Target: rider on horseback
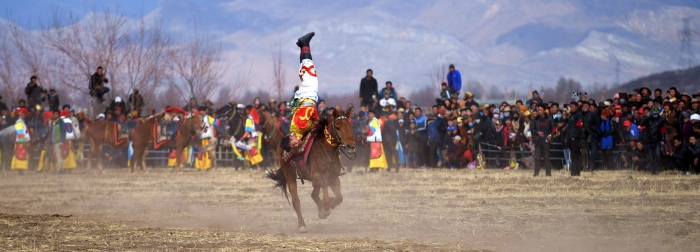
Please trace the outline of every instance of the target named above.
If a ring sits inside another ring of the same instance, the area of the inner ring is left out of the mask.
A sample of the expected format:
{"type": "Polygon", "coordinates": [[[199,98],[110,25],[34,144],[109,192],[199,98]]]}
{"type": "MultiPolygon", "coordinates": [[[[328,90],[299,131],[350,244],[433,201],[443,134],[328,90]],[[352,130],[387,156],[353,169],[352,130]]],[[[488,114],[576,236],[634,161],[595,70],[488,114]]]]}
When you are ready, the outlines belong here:
{"type": "Polygon", "coordinates": [[[290,130],[290,135],[282,140],[282,148],[288,151],[293,148],[298,148],[301,144],[301,140],[306,133],[311,129],[314,120],[318,118],[318,113],[316,107],[316,103],[318,99],[318,81],[314,65],[310,51],[310,41],[315,34],[314,31],[299,38],[296,44],[300,49],[300,66],[299,75],[301,82],[296,91],[293,99],[291,105],[293,115],[290,130]]]}

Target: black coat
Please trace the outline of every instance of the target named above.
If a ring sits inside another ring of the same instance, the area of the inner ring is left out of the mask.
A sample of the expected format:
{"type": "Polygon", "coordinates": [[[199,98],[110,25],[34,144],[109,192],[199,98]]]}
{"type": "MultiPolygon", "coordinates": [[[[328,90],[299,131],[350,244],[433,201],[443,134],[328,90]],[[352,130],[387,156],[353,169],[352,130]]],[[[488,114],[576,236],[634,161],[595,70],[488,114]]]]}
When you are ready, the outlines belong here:
{"type": "Polygon", "coordinates": [[[98,87],[102,86],[106,83],[108,83],[108,79],[104,77],[104,73],[103,75],[99,75],[96,73],[94,73],[90,78],[89,84],[89,88],[91,91],[96,89],[98,87]]]}
{"type": "Polygon", "coordinates": [[[145,105],[143,98],[140,94],[131,94],[128,99],[129,110],[135,110],[139,111],[142,110],[145,105]]]}
{"type": "Polygon", "coordinates": [[[531,133],[534,143],[543,145],[547,143],[546,140],[547,136],[551,133],[552,129],[552,125],[551,120],[548,116],[542,115],[535,118],[532,122],[531,120],[530,129],[531,133]],[[543,137],[539,137],[539,132],[543,132],[543,137]]]}
{"type": "Polygon", "coordinates": [[[372,77],[372,78],[368,79],[365,77],[361,79],[360,88],[359,94],[363,101],[371,101],[372,99],[373,94],[377,100],[378,98],[379,100],[378,91],[378,85],[376,79],[372,77]]]}
{"type": "Polygon", "coordinates": [[[424,144],[425,146],[425,142],[421,140],[421,133],[416,130],[415,132],[411,132],[409,131],[407,136],[408,140],[407,146],[405,146],[406,150],[412,152],[421,152],[423,149],[424,144]]]}
{"type": "Polygon", "coordinates": [[[571,139],[574,138],[579,139],[583,138],[584,134],[585,134],[583,125],[584,121],[583,115],[581,111],[576,111],[569,116],[567,123],[567,139],[571,139]]]}
{"type": "Polygon", "coordinates": [[[0,112],[4,111],[2,110],[8,110],[9,112],[8,108],[5,103],[0,101],[0,112]]]}
{"type": "Polygon", "coordinates": [[[50,111],[59,110],[60,102],[60,100],[58,94],[52,94],[54,95],[49,95],[49,99],[48,102],[50,111]]]}
{"type": "Polygon", "coordinates": [[[394,145],[398,142],[398,138],[397,134],[398,124],[396,120],[386,120],[383,126],[382,132],[382,142],[389,145],[393,146],[394,145]]]}
{"type": "Polygon", "coordinates": [[[234,137],[236,139],[241,139],[243,136],[245,132],[245,119],[242,114],[238,113],[234,113],[229,122],[229,135],[234,137]]]}
{"type": "Polygon", "coordinates": [[[37,84],[33,85],[32,86],[29,82],[25,88],[25,94],[27,95],[27,99],[26,103],[28,108],[34,108],[35,104],[40,104],[42,101],[42,93],[47,93],[45,92],[47,91],[37,84]]]}
{"type": "Polygon", "coordinates": [[[662,139],[661,129],[665,121],[659,116],[655,118],[652,116],[647,116],[640,122],[639,126],[645,127],[641,134],[642,136],[642,141],[647,144],[660,142],[662,139]]]}
{"type": "Polygon", "coordinates": [[[601,118],[599,113],[595,112],[588,112],[585,116],[584,121],[584,125],[586,133],[587,136],[590,137],[598,139],[602,138],[601,137],[601,133],[600,129],[601,125],[601,118]]]}

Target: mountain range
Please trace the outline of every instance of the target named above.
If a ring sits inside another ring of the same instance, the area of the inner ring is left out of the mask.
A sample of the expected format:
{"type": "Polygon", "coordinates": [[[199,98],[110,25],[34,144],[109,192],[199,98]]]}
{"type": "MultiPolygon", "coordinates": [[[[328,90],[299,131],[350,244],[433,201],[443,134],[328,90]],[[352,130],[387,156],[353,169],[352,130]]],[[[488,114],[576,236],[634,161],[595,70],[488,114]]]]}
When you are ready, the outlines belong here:
{"type": "MultiPolygon", "coordinates": [[[[296,38],[312,30],[317,34],[312,43],[312,53],[318,69],[322,92],[339,93],[349,90],[355,91],[367,68],[372,68],[379,82],[392,81],[400,92],[408,93],[429,85],[436,85],[435,69],[454,62],[464,81],[472,81],[514,89],[555,85],[559,77],[572,78],[586,85],[622,82],[657,72],[679,68],[680,41],[678,35],[685,17],[700,17],[700,1],[684,0],[538,0],[518,1],[514,0],[424,1],[381,0],[330,1],[310,0],[305,1],[245,0],[230,1],[216,0],[169,0],[159,2],[141,16],[148,21],[158,20],[173,33],[189,34],[196,30],[210,35],[223,47],[225,57],[233,69],[251,69],[256,88],[272,83],[272,55],[279,46],[282,50],[286,78],[291,88],[296,82],[298,48],[294,45],[296,38]],[[619,61],[619,80],[615,73],[619,61]]],[[[138,6],[132,5],[120,8],[132,14],[138,6]]],[[[700,18],[691,19],[691,25],[700,29],[700,18]]],[[[233,70],[227,77],[235,75],[233,70]]]]}

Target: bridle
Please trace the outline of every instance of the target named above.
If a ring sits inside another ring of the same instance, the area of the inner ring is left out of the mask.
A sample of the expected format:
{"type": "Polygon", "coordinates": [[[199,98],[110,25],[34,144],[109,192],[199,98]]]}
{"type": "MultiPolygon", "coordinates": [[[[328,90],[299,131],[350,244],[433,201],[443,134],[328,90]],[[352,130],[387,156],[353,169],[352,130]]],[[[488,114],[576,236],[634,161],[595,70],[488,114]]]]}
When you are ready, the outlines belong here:
{"type": "Polygon", "coordinates": [[[348,145],[342,141],[342,140],[339,135],[335,125],[338,121],[343,120],[349,120],[347,117],[343,116],[339,116],[332,121],[330,125],[331,129],[331,134],[332,136],[338,144],[338,151],[343,153],[345,156],[351,160],[357,159],[357,155],[355,151],[355,147],[353,146],[348,145]],[[352,157],[344,151],[346,150],[344,149],[349,149],[354,156],[352,157]]]}

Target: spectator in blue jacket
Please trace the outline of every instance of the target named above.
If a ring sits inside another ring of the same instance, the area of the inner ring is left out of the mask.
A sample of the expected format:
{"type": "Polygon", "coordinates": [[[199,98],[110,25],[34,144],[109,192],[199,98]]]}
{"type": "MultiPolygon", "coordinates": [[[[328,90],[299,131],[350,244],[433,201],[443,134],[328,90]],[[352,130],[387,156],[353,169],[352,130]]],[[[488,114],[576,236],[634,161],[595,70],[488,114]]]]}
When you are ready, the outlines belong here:
{"type": "Polygon", "coordinates": [[[428,139],[428,144],[429,150],[427,158],[428,160],[426,166],[431,168],[438,167],[438,163],[440,159],[438,152],[440,151],[443,139],[439,131],[439,127],[441,118],[437,118],[431,115],[431,118],[428,119],[427,133],[428,139]]]}
{"type": "Polygon", "coordinates": [[[461,74],[457,69],[456,71],[454,64],[450,64],[449,67],[449,71],[447,75],[447,83],[453,94],[453,96],[459,97],[462,84],[461,74]]]}

